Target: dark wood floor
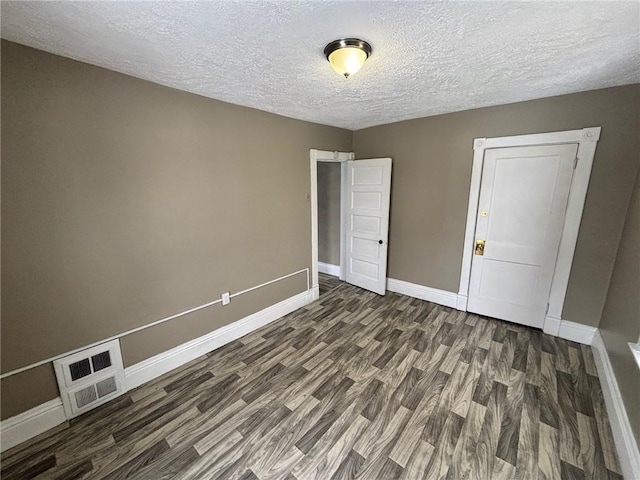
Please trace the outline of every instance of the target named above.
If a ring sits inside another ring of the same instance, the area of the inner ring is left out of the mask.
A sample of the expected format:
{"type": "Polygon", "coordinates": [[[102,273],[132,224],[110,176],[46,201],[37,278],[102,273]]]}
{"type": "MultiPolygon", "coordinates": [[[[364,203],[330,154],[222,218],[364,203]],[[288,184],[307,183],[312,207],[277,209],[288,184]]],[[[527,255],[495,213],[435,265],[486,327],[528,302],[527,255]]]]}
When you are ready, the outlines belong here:
{"type": "Polygon", "coordinates": [[[345,283],[338,278],[338,277],[330,275],[323,273],[318,273],[319,281],[319,292],[320,296],[321,296],[329,292],[335,288],[345,283]]]}
{"type": "Polygon", "coordinates": [[[461,312],[389,292],[384,298],[343,283],[309,306],[158,379],[43,436],[3,454],[2,479],[240,479],[497,479],[621,479],[620,471],[590,348],[546,335],[538,331],[461,312]]]}

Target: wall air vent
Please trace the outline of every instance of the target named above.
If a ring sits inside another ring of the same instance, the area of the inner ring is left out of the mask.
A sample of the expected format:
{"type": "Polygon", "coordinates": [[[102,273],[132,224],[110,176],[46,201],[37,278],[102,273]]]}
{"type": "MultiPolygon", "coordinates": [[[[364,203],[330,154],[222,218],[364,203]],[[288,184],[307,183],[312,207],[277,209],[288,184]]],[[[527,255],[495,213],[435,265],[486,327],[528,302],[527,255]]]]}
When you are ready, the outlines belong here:
{"type": "Polygon", "coordinates": [[[124,393],[123,380],[124,372],[119,340],[113,340],[54,361],[54,366],[64,408],[67,419],[73,418],[102,404],[124,393]]]}

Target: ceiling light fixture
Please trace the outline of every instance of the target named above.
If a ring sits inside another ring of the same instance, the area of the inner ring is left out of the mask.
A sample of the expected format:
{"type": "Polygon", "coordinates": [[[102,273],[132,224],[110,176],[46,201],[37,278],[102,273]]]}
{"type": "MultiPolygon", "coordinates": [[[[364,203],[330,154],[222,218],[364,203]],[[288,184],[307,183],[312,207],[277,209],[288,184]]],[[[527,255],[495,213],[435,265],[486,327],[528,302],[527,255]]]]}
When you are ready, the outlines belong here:
{"type": "Polygon", "coordinates": [[[362,40],[354,38],[344,38],[332,42],[327,45],[324,50],[324,54],[334,70],[339,74],[346,78],[360,70],[366,60],[372,54],[372,49],[370,44],[362,40]]]}

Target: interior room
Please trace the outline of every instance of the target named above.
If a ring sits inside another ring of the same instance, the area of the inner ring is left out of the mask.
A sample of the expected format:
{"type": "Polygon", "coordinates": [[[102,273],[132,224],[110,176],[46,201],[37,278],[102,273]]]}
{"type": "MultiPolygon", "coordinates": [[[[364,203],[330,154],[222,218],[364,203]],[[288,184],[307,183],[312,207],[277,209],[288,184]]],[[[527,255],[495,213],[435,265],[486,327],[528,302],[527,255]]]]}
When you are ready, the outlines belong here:
{"type": "Polygon", "coordinates": [[[1,1],[1,271],[0,472],[2,479],[410,479],[640,479],[640,3],[634,2],[217,1],[149,2],[1,1]]]}

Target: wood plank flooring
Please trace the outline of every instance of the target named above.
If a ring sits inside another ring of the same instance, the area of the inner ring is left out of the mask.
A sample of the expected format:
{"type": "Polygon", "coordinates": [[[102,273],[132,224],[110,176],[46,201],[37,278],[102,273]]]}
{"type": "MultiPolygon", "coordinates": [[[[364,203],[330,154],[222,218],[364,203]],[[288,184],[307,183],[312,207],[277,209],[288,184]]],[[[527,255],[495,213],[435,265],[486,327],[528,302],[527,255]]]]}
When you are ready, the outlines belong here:
{"type": "Polygon", "coordinates": [[[433,479],[466,480],[489,479],[622,479],[590,348],[543,334],[539,331],[446,308],[393,293],[382,297],[342,283],[316,302],[133,391],[3,455],[1,479],[239,479],[244,480],[433,479]]]}
{"type": "Polygon", "coordinates": [[[319,281],[319,292],[320,296],[325,294],[344,283],[338,277],[330,275],[323,273],[318,273],[319,281]]]}

